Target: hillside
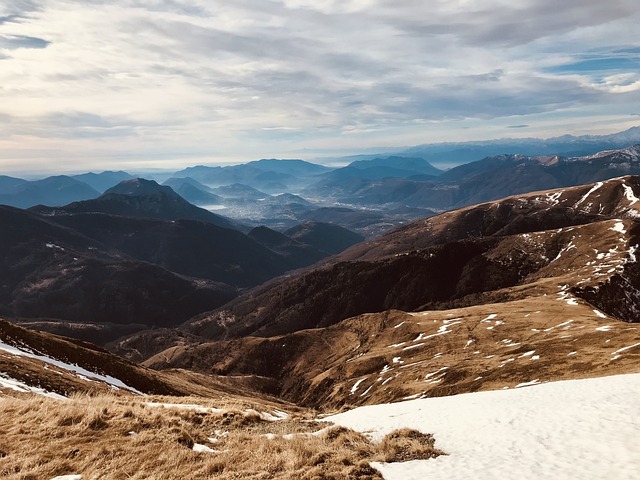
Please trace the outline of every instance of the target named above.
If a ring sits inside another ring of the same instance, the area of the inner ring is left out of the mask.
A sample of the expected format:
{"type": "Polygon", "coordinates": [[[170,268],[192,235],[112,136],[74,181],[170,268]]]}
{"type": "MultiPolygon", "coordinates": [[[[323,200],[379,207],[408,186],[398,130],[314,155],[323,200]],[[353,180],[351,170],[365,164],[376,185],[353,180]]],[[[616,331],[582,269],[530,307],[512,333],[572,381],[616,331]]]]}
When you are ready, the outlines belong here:
{"type": "Polygon", "coordinates": [[[102,193],[121,182],[127,180],[132,180],[134,177],[123,171],[104,171],[100,173],[89,172],[82,174],[74,175],[71,177],[85,183],[98,191],[102,193]]]}
{"type": "Polygon", "coordinates": [[[364,241],[364,237],[356,233],[337,225],[327,223],[307,221],[295,226],[287,230],[285,234],[295,240],[313,247],[330,255],[339,253],[356,244],[364,241]]]}
{"type": "Polygon", "coordinates": [[[31,212],[8,207],[0,207],[0,221],[4,228],[0,241],[0,274],[3,280],[0,290],[0,314],[5,316],[50,319],[56,324],[63,320],[79,323],[80,337],[96,341],[107,341],[125,333],[154,326],[175,326],[199,311],[221,305],[235,296],[235,290],[227,285],[207,280],[184,277],[152,264],[136,260],[72,229],[59,225],[31,212]],[[105,329],[95,327],[97,331],[87,326],[101,323],[105,329]]]}
{"type": "Polygon", "coordinates": [[[0,318],[0,399],[7,394],[19,395],[29,393],[57,399],[66,398],[73,395],[148,395],[213,395],[228,394],[242,396],[245,391],[229,382],[222,383],[210,377],[186,372],[158,372],[131,363],[109,353],[103,349],[92,344],[50,334],[21,328],[0,318]]]}
{"type": "Polygon", "coordinates": [[[315,256],[299,258],[297,263],[262,245],[238,230],[222,228],[210,223],[190,220],[165,221],[161,220],[125,217],[95,213],[79,213],[77,214],[48,217],[53,221],[98,241],[129,257],[159,265],[176,273],[220,282],[239,287],[255,286],[288,270],[313,263],[320,259],[315,256]]]}
{"type": "Polygon", "coordinates": [[[335,258],[328,264],[296,276],[271,283],[234,301],[220,310],[196,318],[186,326],[190,332],[213,338],[249,335],[279,335],[306,328],[324,327],[357,314],[395,309],[407,310],[461,307],[505,299],[505,289],[531,285],[545,278],[554,278],[564,272],[582,276],[583,283],[568,282],[575,294],[589,299],[602,309],[628,321],[634,320],[635,299],[616,303],[613,297],[626,298],[622,291],[634,292],[639,280],[634,252],[639,239],[635,219],[640,205],[633,192],[640,192],[640,177],[627,177],[593,185],[524,195],[454,211],[418,221],[370,241],[352,247],[335,258]]]}
{"type": "MultiPolygon", "coordinates": [[[[605,314],[570,294],[566,288],[552,281],[555,292],[544,282],[533,287],[524,299],[464,308],[406,313],[397,310],[362,315],[323,329],[305,330],[282,336],[267,338],[246,338],[170,348],[144,362],[146,366],[159,369],[178,367],[216,375],[255,375],[274,379],[278,396],[303,405],[326,408],[397,401],[403,399],[451,395],[469,392],[500,389],[552,381],[624,373],[637,373],[640,356],[640,327],[622,322],[605,314]]],[[[504,292],[504,296],[522,296],[523,292],[504,292]]]]}
{"type": "Polygon", "coordinates": [[[590,155],[603,150],[611,150],[624,148],[631,144],[640,142],[640,127],[635,126],[623,131],[607,135],[583,135],[579,136],[567,135],[543,139],[539,138],[521,138],[432,144],[418,145],[402,151],[402,155],[422,157],[429,162],[451,164],[455,165],[475,161],[479,159],[500,155],[506,152],[518,152],[524,155],[533,156],[557,155],[570,156],[581,156],[590,155]]]}
{"type": "Polygon", "coordinates": [[[83,213],[100,213],[130,217],[169,220],[185,219],[206,222],[225,228],[236,229],[238,225],[226,218],[191,204],[175,192],[168,186],[162,186],[153,181],[137,178],[123,181],[95,199],[71,203],[62,207],[55,208],[37,207],[31,210],[40,214],[49,216],[68,215],[83,213]]]}
{"type": "Polygon", "coordinates": [[[210,214],[189,204],[167,187],[161,187],[155,182],[132,180],[119,185],[99,199],[55,208],[39,207],[27,211],[0,206],[0,214],[6,232],[0,239],[0,272],[5,280],[0,288],[0,314],[20,318],[22,324],[98,343],[102,345],[137,331],[157,327],[175,327],[196,314],[221,306],[237,296],[238,289],[253,287],[291,270],[311,265],[334,252],[337,244],[345,248],[354,241],[345,241],[346,236],[358,236],[338,227],[325,226],[323,239],[331,251],[322,250],[264,227],[254,230],[252,236],[205,221],[181,219],[181,212],[210,214]],[[110,205],[115,197],[119,215],[103,213],[98,209],[110,205]]]}
{"type": "Polygon", "coordinates": [[[187,201],[196,205],[221,205],[223,202],[223,198],[213,193],[210,188],[191,178],[187,177],[183,178],[176,177],[172,177],[163,182],[163,185],[169,186],[187,201]]]}
{"type": "Polygon", "coordinates": [[[134,348],[138,355],[150,357],[145,364],[159,369],[177,367],[224,375],[254,375],[273,379],[268,391],[309,406],[373,403],[423,395],[444,395],[538,382],[636,371],[640,340],[637,321],[640,274],[635,254],[640,238],[637,223],[640,177],[626,177],[592,185],[524,195],[446,213],[408,225],[377,239],[359,244],[315,269],[272,282],[246,294],[218,310],[197,316],[180,329],[214,341],[172,347],[166,341],[156,347],[143,332],[111,347],[125,355],[134,348]]]}
{"type": "Polygon", "coordinates": [[[326,167],[296,159],[264,159],[243,164],[223,167],[195,166],[176,172],[175,177],[190,177],[210,187],[218,187],[236,184],[244,184],[266,192],[277,192],[297,190],[311,183],[317,175],[330,170],[326,167]]]}

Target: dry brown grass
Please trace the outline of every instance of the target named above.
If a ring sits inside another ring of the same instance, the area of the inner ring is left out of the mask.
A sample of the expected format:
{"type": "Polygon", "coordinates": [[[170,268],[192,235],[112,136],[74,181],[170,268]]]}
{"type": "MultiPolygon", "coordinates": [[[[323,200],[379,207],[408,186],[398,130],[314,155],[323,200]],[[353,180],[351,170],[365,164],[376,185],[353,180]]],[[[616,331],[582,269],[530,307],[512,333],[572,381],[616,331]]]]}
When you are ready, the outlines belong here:
{"type": "MultiPolygon", "coordinates": [[[[79,395],[65,402],[41,397],[25,396],[21,398],[1,398],[0,406],[0,478],[27,480],[46,479],[65,474],[82,474],[84,479],[249,479],[381,479],[380,473],[368,465],[370,461],[397,461],[434,457],[442,453],[433,447],[433,437],[406,429],[394,432],[375,444],[362,434],[340,427],[327,427],[312,420],[311,414],[294,414],[286,420],[273,422],[263,420],[259,414],[246,410],[252,407],[260,411],[259,405],[233,404],[224,405],[226,412],[206,413],[187,409],[150,407],[145,403],[159,399],[109,396],[89,397],[79,395]],[[206,445],[216,452],[199,453],[192,450],[194,443],[206,445]]],[[[166,398],[162,400],[185,403],[184,399],[166,398]]]]}

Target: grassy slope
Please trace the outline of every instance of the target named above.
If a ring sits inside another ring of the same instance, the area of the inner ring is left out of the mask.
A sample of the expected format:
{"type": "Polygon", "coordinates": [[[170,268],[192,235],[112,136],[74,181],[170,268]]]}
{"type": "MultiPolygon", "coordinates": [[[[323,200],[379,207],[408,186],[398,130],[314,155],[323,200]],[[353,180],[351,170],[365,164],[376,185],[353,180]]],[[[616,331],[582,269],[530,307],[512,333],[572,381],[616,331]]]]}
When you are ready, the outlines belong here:
{"type": "Polygon", "coordinates": [[[153,407],[148,405],[150,398],[101,396],[97,397],[74,397],[67,401],[57,401],[41,397],[0,399],[0,477],[19,480],[51,478],[56,475],[82,474],[84,478],[135,479],[205,479],[210,478],[233,479],[382,479],[379,473],[368,465],[370,461],[393,461],[434,457],[441,454],[434,446],[433,437],[412,430],[404,429],[391,434],[382,443],[373,443],[363,435],[341,427],[325,429],[314,435],[309,434],[325,427],[310,420],[309,414],[295,414],[287,419],[273,422],[261,419],[258,412],[246,408],[263,408],[255,402],[250,404],[227,400],[223,411],[201,412],[192,409],[153,407]],[[215,452],[197,452],[193,450],[195,444],[207,446],[215,452]]]}

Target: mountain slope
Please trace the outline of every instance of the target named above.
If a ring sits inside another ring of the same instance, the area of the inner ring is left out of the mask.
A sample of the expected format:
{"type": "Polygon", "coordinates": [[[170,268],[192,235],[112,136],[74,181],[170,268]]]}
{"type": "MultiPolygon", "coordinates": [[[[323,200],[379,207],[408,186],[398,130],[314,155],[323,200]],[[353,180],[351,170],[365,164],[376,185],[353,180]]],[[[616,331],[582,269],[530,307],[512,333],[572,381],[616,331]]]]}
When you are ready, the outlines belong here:
{"type": "Polygon", "coordinates": [[[210,188],[193,179],[188,177],[184,178],[172,177],[165,181],[163,185],[169,186],[187,201],[196,205],[220,205],[224,203],[223,198],[218,195],[214,194],[210,188]]]}
{"type": "Polygon", "coordinates": [[[289,261],[301,267],[313,264],[330,255],[330,253],[319,249],[314,246],[299,241],[293,238],[264,226],[253,228],[248,234],[248,236],[271,250],[280,254],[289,261]]]}
{"type": "Polygon", "coordinates": [[[14,183],[7,188],[3,188],[0,192],[0,204],[8,205],[21,208],[26,208],[38,205],[45,205],[52,206],[63,205],[71,202],[90,199],[98,197],[101,194],[97,190],[78,180],[68,176],[61,175],[46,178],[41,180],[14,183]]]}
{"type": "Polygon", "coordinates": [[[328,254],[337,254],[358,243],[365,241],[363,236],[344,228],[334,224],[308,221],[297,225],[287,230],[285,234],[295,240],[313,247],[328,254]]]}
{"type": "Polygon", "coordinates": [[[11,190],[25,184],[29,181],[18,178],[4,175],[0,175],[0,191],[4,195],[7,190],[11,190]]]}
{"type": "Polygon", "coordinates": [[[122,171],[104,171],[100,173],[89,172],[82,174],[74,175],[71,177],[87,184],[101,193],[123,181],[133,179],[134,177],[126,172],[122,171]]]}
{"type": "Polygon", "coordinates": [[[609,317],[585,302],[568,295],[542,295],[524,299],[457,309],[407,313],[395,310],[358,316],[326,328],[300,331],[282,336],[267,338],[248,337],[231,340],[172,347],[147,360],[144,365],[158,369],[181,367],[208,374],[239,376],[255,375],[274,379],[278,395],[302,405],[330,409],[348,405],[360,405],[517,387],[551,381],[640,372],[640,328],[609,317]]]}
{"type": "Polygon", "coordinates": [[[64,215],[82,213],[101,213],[140,218],[150,218],[168,220],[187,219],[207,222],[225,228],[236,228],[236,224],[225,218],[191,204],[167,186],[160,186],[156,182],[138,178],[124,181],[114,187],[109,189],[97,199],[79,202],[75,202],[59,208],[35,208],[34,211],[46,215],[64,215]]]}
{"type": "Polygon", "coordinates": [[[505,155],[489,158],[454,168],[443,174],[440,180],[459,183],[463,197],[458,198],[455,205],[460,206],[491,200],[499,197],[537,190],[585,184],[625,175],[640,174],[640,144],[622,150],[604,151],[593,155],[581,157],[529,157],[521,155],[505,155]]]}
{"type": "Polygon", "coordinates": [[[379,157],[369,160],[358,160],[349,164],[349,167],[365,170],[374,167],[378,167],[396,169],[404,172],[409,175],[424,174],[433,176],[437,176],[441,174],[442,170],[438,169],[422,158],[389,156],[391,157],[379,157]]]}
{"type": "MultiPolygon", "coordinates": [[[[27,211],[0,206],[0,222],[4,229],[0,239],[0,275],[3,280],[0,286],[0,314],[33,318],[42,317],[77,322],[81,325],[96,324],[112,325],[117,324],[127,326],[123,334],[135,324],[138,329],[160,325],[176,325],[198,312],[226,302],[235,296],[235,290],[226,285],[206,280],[183,277],[158,266],[132,259],[98,241],[27,211]]],[[[108,330],[97,333],[105,342],[113,338],[108,330]]],[[[112,330],[116,332],[123,330],[116,325],[112,330]]]]}
{"type": "Polygon", "coordinates": [[[625,177],[591,185],[529,194],[467,208],[419,221],[372,241],[359,244],[316,269],[270,283],[212,313],[193,318],[182,328],[214,340],[187,347],[177,344],[146,360],[145,365],[160,369],[182,367],[205,373],[229,375],[257,375],[273,379],[281,397],[307,405],[335,407],[526,386],[549,381],[638,372],[640,355],[640,287],[640,266],[635,255],[640,244],[640,177],[625,177]]]}
{"type": "Polygon", "coordinates": [[[234,301],[219,311],[197,317],[189,323],[189,331],[212,338],[251,335],[278,335],[301,329],[327,326],[354,315],[391,309],[413,310],[435,308],[449,308],[489,302],[514,295],[518,287],[532,288],[545,278],[555,278],[566,269],[572,277],[580,273],[586,281],[578,285],[572,280],[572,291],[588,297],[606,312],[615,307],[619,319],[634,321],[640,277],[633,250],[638,243],[638,228],[635,221],[640,203],[635,195],[640,193],[640,177],[626,177],[598,184],[508,198],[501,201],[466,208],[415,222],[371,241],[352,247],[326,265],[296,276],[271,283],[234,301]],[[629,299],[615,305],[613,297],[629,299]]]}
{"type": "Polygon", "coordinates": [[[284,257],[278,252],[239,231],[219,227],[210,223],[187,220],[169,221],[121,217],[96,213],[86,214],[79,213],[71,215],[55,216],[50,219],[98,241],[132,258],[156,264],[180,274],[216,281],[239,287],[255,286],[288,270],[311,264],[327,255],[318,256],[317,252],[300,252],[300,256],[293,258],[284,257]]]}
{"type": "MultiPolygon", "coordinates": [[[[161,395],[219,397],[233,398],[235,402],[244,402],[252,395],[240,382],[233,379],[217,379],[194,372],[178,371],[155,371],[129,362],[93,344],[46,333],[23,328],[0,318],[0,398],[13,395],[36,394],[54,398],[59,400],[74,394],[87,394],[94,398],[104,394],[113,399],[119,396],[131,399],[133,395],[161,395]]],[[[273,408],[273,404],[266,396],[262,401],[263,405],[273,408]]],[[[78,397],[87,402],[88,397],[78,397]]]]}
{"type": "Polygon", "coordinates": [[[91,344],[74,341],[45,333],[28,330],[14,325],[0,318],[0,390],[9,377],[20,383],[23,389],[38,387],[46,392],[67,396],[74,392],[82,392],[103,393],[119,389],[135,393],[175,394],[179,392],[155,372],[130,363],[107,352],[91,344]]]}

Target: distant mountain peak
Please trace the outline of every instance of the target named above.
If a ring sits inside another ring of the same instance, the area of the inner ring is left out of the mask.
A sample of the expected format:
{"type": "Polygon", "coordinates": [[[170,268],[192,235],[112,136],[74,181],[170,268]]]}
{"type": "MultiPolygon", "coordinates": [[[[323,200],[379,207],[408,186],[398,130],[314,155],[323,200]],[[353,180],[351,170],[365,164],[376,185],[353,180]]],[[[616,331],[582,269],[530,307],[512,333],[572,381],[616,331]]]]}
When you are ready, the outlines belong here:
{"type": "Polygon", "coordinates": [[[432,175],[437,176],[443,172],[424,159],[417,157],[393,156],[381,156],[368,160],[358,160],[350,163],[348,167],[360,169],[375,168],[392,168],[405,171],[432,175]]]}
{"type": "Polygon", "coordinates": [[[155,181],[142,178],[132,178],[134,179],[124,180],[113,187],[105,191],[105,195],[110,194],[130,195],[135,196],[149,195],[159,193],[163,193],[172,196],[178,196],[171,187],[160,185],[155,181]]]}
{"type": "Polygon", "coordinates": [[[640,144],[636,144],[623,149],[607,150],[596,153],[596,154],[585,157],[585,158],[590,159],[595,159],[607,157],[609,156],[614,157],[622,157],[627,158],[630,160],[640,160],[640,144]]]}

